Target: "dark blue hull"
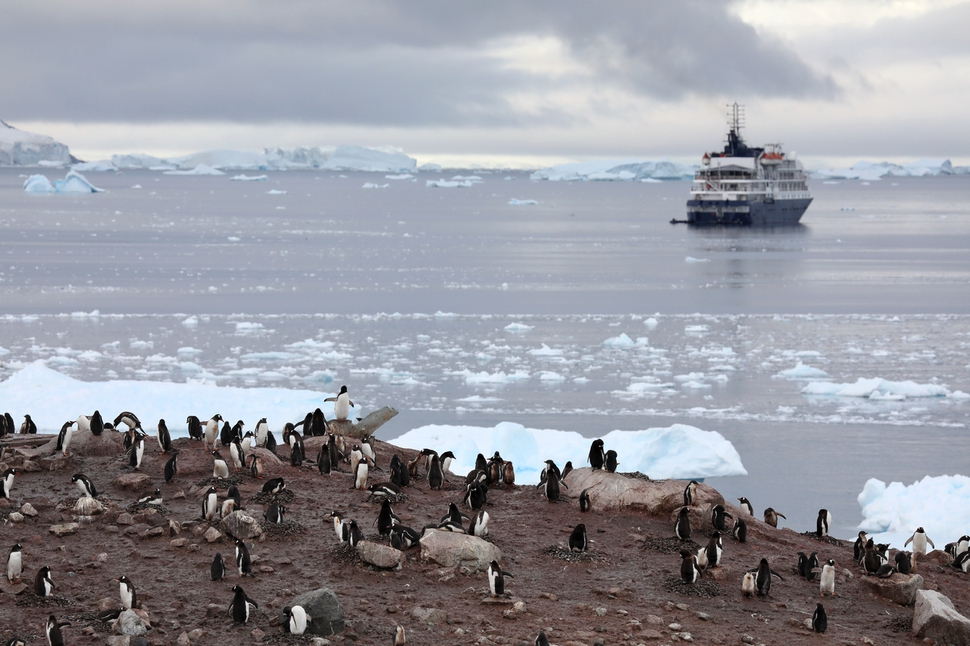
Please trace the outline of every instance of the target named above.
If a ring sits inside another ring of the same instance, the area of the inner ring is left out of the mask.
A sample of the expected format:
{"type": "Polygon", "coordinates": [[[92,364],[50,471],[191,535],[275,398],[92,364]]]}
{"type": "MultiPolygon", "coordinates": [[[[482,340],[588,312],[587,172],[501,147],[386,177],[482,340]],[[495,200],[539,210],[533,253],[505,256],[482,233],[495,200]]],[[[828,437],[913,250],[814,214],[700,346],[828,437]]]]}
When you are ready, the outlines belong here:
{"type": "Polygon", "coordinates": [[[689,200],[687,204],[687,223],[700,226],[726,225],[731,226],[787,226],[796,225],[811,203],[813,198],[804,198],[800,199],[776,200],[772,202],[756,201],[747,202],[735,201],[689,200]]]}

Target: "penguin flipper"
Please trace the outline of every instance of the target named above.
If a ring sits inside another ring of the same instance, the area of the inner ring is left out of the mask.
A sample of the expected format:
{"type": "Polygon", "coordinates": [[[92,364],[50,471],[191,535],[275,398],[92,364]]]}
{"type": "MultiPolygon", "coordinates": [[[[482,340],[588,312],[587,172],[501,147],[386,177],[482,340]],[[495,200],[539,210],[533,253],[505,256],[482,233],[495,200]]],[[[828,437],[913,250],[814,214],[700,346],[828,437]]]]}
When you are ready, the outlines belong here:
{"type": "Polygon", "coordinates": [[[255,608],[259,608],[259,604],[247,596],[246,598],[246,602],[252,604],[255,608]]]}
{"type": "Polygon", "coordinates": [[[908,546],[913,540],[915,536],[915,534],[914,534],[904,543],[904,547],[908,546]]]}
{"type": "Polygon", "coordinates": [[[327,398],[323,401],[328,402],[333,402],[337,401],[337,398],[335,397],[329,397],[331,398],[327,398]]]}
{"type": "MultiPolygon", "coordinates": [[[[770,570],[771,574],[775,576],[780,580],[784,580],[782,576],[773,570],[770,570]]],[[[817,571],[822,571],[820,570],[819,570],[817,571]]]]}
{"type": "Polygon", "coordinates": [[[930,539],[927,535],[926,540],[930,545],[932,547],[935,549],[935,546],[931,539],[930,539]]]}

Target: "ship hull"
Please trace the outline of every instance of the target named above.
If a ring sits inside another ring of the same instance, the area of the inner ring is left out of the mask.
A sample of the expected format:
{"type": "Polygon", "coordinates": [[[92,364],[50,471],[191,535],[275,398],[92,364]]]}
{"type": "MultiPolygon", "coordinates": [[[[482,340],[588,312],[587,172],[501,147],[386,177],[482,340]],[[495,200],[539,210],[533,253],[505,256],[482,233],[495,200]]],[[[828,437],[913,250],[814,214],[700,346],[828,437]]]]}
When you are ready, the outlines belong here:
{"type": "Polygon", "coordinates": [[[811,197],[807,198],[776,200],[772,202],[757,201],[713,200],[689,200],[687,204],[687,224],[702,226],[749,226],[764,227],[797,225],[812,201],[811,197]]]}

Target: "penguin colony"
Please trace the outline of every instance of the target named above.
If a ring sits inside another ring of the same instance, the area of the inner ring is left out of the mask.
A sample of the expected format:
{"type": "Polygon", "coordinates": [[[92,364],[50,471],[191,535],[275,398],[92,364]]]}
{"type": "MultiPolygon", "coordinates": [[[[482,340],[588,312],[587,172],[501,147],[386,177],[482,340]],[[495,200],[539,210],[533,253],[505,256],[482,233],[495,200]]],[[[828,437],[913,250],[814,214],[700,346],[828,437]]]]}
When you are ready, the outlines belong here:
{"type": "MultiPolygon", "coordinates": [[[[514,486],[514,466],[496,451],[489,459],[479,454],[475,468],[462,479],[449,472],[455,453],[424,449],[409,463],[394,455],[385,474],[379,467],[372,438],[349,440],[331,432],[319,408],[303,420],[283,426],[282,440],[294,455],[306,456],[300,426],[310,435],[327,437],[311,467],[326,476],[339,471],[352,475],[352,489],[367,491],[370,499],[381,502],[374,524],[380,537],[399,550],[411,549],[430,529],[488,538],[492,515],[487,510],[489,490],[514,486]],[[402,487],[416,487],[423,477],[429,489],[465,491],[460,501],[470,515],[453,502],[444,517],[415,529],[405,526],[391,505],[403,495],[402,487]],[[388,480],[367,485],[368,471],[384,474],[388,480]]],[[[673,535],[683,543],[691,538],[691,518],[708,523],[713,530],[706,544],[696,551],[681,549],[680,579],[686,584],[696,583],[721,564],[725,553],[724,539],[747,542],[747,525],[755,521],[751,502],[740,497],[739,513],[732,515],[724,505],[699,505],[698,482],[690,481],[683,490],[683,505],[674,516],[673,535]]],[[[250,455],[255,448],[268,448],[275,454],[276,441],[265,417],[256,424],[255,431],[246,431],[242,419],[231,426],[216,414],[205,422],[193,415],[185,420],[191,440],[199,441],[212,456],[214,478],[225,478],[235,472],[260,481],[263,477],[258,455],[250,455]],[[221,456],[228,449],[231,463],[221,456]]],[[[247,624],[259,606],[241,587],[246,577],[255,577],[250,549],[265,550],[264,546],[236,540],[231,554],[236,566],[227,568],[221,552],[213,550],[209,576],[212,581],[239,580],[230,591],[227,615],[234,624],[247,624]]],[[[128,467],[135,472],[144,469],[146,434],[134,413],[124,412],[108,424],[96,413],[62,425],[55,450],[68,457],[75,423],[80,431],[124,432],[128,467]]],[[[905,544],[913,543],[913,552],[898,551],[890,564],[887,544],[877,545],[861,531],[854,548],[854,559],[866,574],[886,578],[915,571],[917,557],[924,556],[932,541],[920,527],[905,544]]],[[[35,570],[33,592],[41,598],[55,594],[55,573],[49,565],[25,563],[22,544],[15,544],[9,550],[6,573],[9,584],[20,582],[23,573],[35,570]]],[[[820,597],[836,597],[836,561],[830,558],[821,563],[817,552],[798,554],[798,577],[818,582],[820,597]]],[[[216,485],[203,491],[200,517],[212,523],[244,506],[235,485],[222,494],[216,485]]],[[[769,597],[773,581],[786,581],[764,557],[756,566],[740,574],[741,597],[769,597]]],[[[569,461],[561,471],[553,460],[546,460],[537,489],[549,503],[566,502],[568,488],[564,480],[573,467],[569,461]]],[[[177,456],[165,420],[158,420],[155,442],[164,463],[164,481],[169,484],[178,479],[177,456]]],[[[334,509],[330,514],[337,541],[354,549],[365,537],[359,522],[334,509]]],[[[592,468],[614,473],[619,462],[616,451],[606,451],[602,440],[593,441],[587,460],[592,468]]],[[[494,560],[486,571],[487,595],[507,598],[507,580],[515,578],[494,560]]],[[[299,605],[282,608],[282,630],[302,635],[313,621],[299,605]]],[[[967,572],[970,565],[970,537],[964,536],[946,546],[953,568],[967,572]]],[[[591,542],[585,522],[563,529],[570,552],[586,552],[591,542]]],[[[139,608],[134,583],[124,574],[116,578],[121,610],[139,608]]],[[[82,497],[97,499],[99,473],[93,479],[79,472],[70,479],[82,497]]],[[[71,625],[49,616],[45,629],[50,644],[64,643],[61,629],[71,625]]],[[[261,514],[267,523],[282,524],[288,508],[275,502],[268,504],[261,514]]],[[[19,469],[5,469],[0,480],[0,496],[12,498],[19,469]]],[[[595,511],[595,488],[586,488],[577,495],[580,514],[595,511]]],[[[825,632],[829,623],[823,603],[817,603],[810,622],[813,631],[825,632]]],[[[818,514],[815,535],[827,538],[833,517],[823,508],[818,514]]],[[[263,481],[260,490],[265,494],[278,494],[287,488],[283,476],[263,481]]],[[[393,644],[406,644],[405,626],[398,624],[389,633],[393,644]]],[[[773,527],[785,516],[768,507],[763,523],[773,527]]],[[[348,409],[353,406],[344,387],[334,400],[348,409]]],[[[141,498],[137,502],[161,504],[160,490],[141,498]]],[[[37,432],[28,415],[21,427],[22,434],[37,432]]],[[[15,427],[7,414],[0,425],[5,434],[15,427]]],[[[549,644],[545,631],[539,631],[534,644],[549,644]]],[[[303,461],[290,459],[291,467],[300,467],[303,461]]]]}

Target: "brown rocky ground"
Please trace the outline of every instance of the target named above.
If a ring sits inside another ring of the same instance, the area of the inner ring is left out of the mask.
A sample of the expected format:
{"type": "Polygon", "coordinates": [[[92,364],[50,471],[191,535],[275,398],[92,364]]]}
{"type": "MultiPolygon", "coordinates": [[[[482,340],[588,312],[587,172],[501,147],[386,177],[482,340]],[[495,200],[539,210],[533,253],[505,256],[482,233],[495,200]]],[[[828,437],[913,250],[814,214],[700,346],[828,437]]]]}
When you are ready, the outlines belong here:
{"type": "MultiPolygon", "coordinates": [[[[311,467],[267,466],[266,477],[283,476],[294,496],[288,507],[291,533],[270,535],[253,547],[255,578],[240,578],[233,569],[224,582],[209,581],[209,566],[216,551],[231,559],[233,548],[228,538],[209,545],[201,535],[206,526],[189,523],[179,537],[149,535],[158,518],[189,522],[200,517],[202,482],[211,475],[211,459],[198,442],[180,439],[179,476],[168,486],[161,475],[166,458],[148,441],[143,470],[164,495],[164,513],[156,517],[120,515],[141,493],[118,488],[116,478],[131,471],[110,443],[67,459],[35,459],[15,482],[11,501],[0,500],[2,554],[17,541],[23,545],[26,591],[4,584],[0,602],[0,639],[20,635],[30,643],[45,643],[44,625],[50,613],[73,624],[64,630],[67,644],[106,643],[109,629],[95,618],[101,598],[119,599],[115,578],[125,573],[133,582],[154,626],[148,636],[150,644],[174,644],[183,633],[191,633],[197,644],[304,643],[310,638],[283,637],[275,614],[294,595],[323,586],[335,590],[346,616],[346,631],[329,639],[336,644],[389,644],[395,624],[406,627],[409,644],[531,644],[541,627],[555,644],[666,644],[687,640],[710,644],[899,644],[919,642],[908,631],[913,611],[876,596],[861,583],[863,573],[852,562],[852,543],[822,542],[787,528],[776,530],[749,518],[749,539],[744,545],[726,538],[723,563],[696,586],[679,585],[679,555],[665,552],[673,535],[671,518],[632,511],[580,513],[575,492],[559,503],[548,503],[532,486],[490,490],[491,540],[502,550],[512,601],[496,603],[488,597],[486,574],[466,575],[421,560],[419,547],[408,551],[401,571],[379,571],[355,561],[338,543],[327,515],[334,509],[357,521],[369,538],[376,537],[377,503],[367,501],[367,493],[353,490],[348,472],[322,476],[311,467]],[[829,616],[829,632],[818,636],[803,627],[819,598],[817,584],[800,579],[795,572],[798,551],[818,551],[821,560],[835,558],[840,571],[834,599],[823,600],[829,616]],[[48,528],[75,519],[69,508],[79,495],[69,478],[78,471],[91,477],[113,510],[65,537],[55,537],[48,528]],[[782,576],[766,599],[742,599],[739,589],[743,572],[755,567],[764,556],[782,576]],[[561,560],[550,547],[565,546],[570,530],[581,521],[588,527],[594,555],[581,560],[561,560]],[[225,612],[237,582],[261,605],[247,626],[234,626],[225,612]],[[51,565],[57,596],[51,606],[31,594],[34,575],[42,565],[51,565]],[[38,513],[13,523],[7,516],[28,502],[38,513]],[[415,608],[438,609],[426,620],[415,619],[415,608]],[[518,613],[511,603],[520,599],[526,607],[518,613]]],[[[452,475],[442,491],[430,491],[425,480],[415,481],[395,508],[405,524],[418,528],[445,515],[449,502],[461,502],[463,479],[452,475]]],[[[919,565],[926,587],[946,594],[964,616],[970,614],[970,592],[965,575],[926,560],[919,565]]],[[[240,488],[245,506],[261,518],[264,507],[252,501],[263,482],[242,474],[240,488]]],[[[379,471],[371,483],[385,478],[392,452],[409,459],[415,453],[377,442],[379,471]]],[[[7,467],[23,461],[8,452],[7,467]]],[[[707,536],[695,531],[699,543],[707,536]]]]}

